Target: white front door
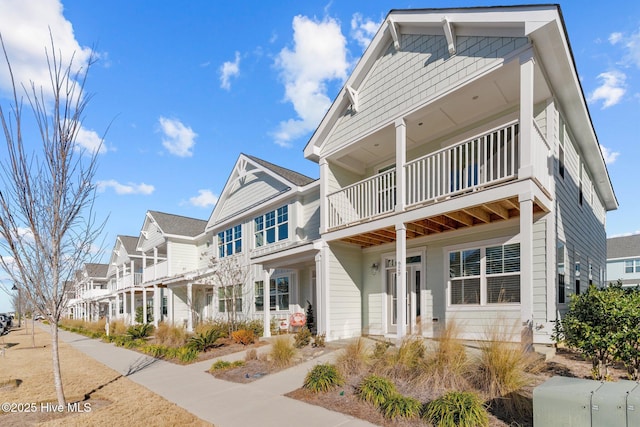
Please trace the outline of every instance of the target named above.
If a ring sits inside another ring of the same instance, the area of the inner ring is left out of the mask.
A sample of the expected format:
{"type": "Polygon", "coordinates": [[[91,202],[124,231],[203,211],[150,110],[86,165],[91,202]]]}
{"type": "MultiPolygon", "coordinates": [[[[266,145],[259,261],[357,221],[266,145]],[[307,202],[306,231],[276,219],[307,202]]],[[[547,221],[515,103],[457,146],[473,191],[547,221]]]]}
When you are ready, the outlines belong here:
{"type": "MultiPolygon", "coordinates": [[[[407,277],[406,296],[406,307],[404,323],[407,327],[407,333],[414,333],[413,327],[416,323],[416,317],[420,315],[420,306],[419,302],[421,282],[421,272],[422,268],[420,263],[408,264],[406,270],[407,277]]],[[[398,300],[397,283],[397,276],[395,268],[388,268],[386,272],[387,313],[387,332],[393,334],[397,333],[398,315],[397,304],[398,300]]]]}

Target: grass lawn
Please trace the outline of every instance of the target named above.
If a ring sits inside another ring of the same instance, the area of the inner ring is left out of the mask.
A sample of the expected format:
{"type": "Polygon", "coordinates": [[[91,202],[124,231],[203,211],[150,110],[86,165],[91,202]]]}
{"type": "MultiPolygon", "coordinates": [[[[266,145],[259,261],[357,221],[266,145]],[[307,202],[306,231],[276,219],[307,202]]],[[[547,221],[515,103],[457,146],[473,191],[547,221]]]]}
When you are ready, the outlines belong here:
{"type": "Polygon", "coordinates": [[[59,343],[62,374],[65,394],[68,402],[79,402],[79,407],[86,411],[81,413],[66,410],[58,414],[42,411],[42,404],[57,404],[52,371],[51,341],[49,332],[35,326],[35,349],[33,345],[30,326],[28,336],[23,328],[15,328],[8,334],[0,337],[0,349],[6,347],[4,358],[0,352],[0,403],[34,404],[37,411],[30,413],[10,413],[0,410],[0,425],[11,426],[41,425],[46,426],[73,426],[156,425],[207,426],[211,425],[172,403],[80,352],[63,342],[59,343]]]}

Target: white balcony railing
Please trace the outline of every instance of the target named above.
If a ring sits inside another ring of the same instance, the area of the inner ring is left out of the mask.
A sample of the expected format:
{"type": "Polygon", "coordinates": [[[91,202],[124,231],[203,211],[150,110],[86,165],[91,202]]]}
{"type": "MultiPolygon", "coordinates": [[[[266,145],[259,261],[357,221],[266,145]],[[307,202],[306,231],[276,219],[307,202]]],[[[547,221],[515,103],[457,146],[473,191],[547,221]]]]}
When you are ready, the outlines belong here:
{"type": "Polygon", "coordinates": [[[89,289],[91,290],[86,290],[81,293],[81,299],[93,299],[106,296],[110,294],[110,291],[107,289],[89,289]]]}
{"type": "Polygon", "coordinates": [[[169,276],[168,275],[168,261],[163,261],[147,267],[143,271],[143,276],[142,278],[143,282],[146,282],[169,276]]]}
{"type": "Polygon", "coordinates": [[[122,277],[117,279],[117,288],[118,290],[131,288],[140,285],[142,281],[142,273],[135,273],[131,274],[127,274],[122,277]]]}
{"type": "MultiPolygon", "coordinates": [[[[517,177],[519,158],[518,123],[514,122],[486,133],[481,136],[453,145],[411,161],[405,164],[406,185],[405,192],[407,207],[433,201],[442,198],[496,184],[517,177]]],[[[396,204],[396,172],[395,168],[346,187],[327,196],[328,202],[328,228],[334,228],[370,219],[394,211],[396,204]]],[[[534,136],[534,144],[539,145],[534,136]]]]}

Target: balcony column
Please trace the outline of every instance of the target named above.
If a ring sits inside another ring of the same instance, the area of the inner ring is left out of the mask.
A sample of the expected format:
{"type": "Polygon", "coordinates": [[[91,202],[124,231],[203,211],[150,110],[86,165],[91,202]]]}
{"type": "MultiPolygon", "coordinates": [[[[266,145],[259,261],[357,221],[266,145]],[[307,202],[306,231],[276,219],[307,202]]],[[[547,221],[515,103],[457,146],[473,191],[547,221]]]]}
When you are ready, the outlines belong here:
{"type": "Polygon", "coordinates": [[[521,318],[522,324],[521,341],[523,345],[529,345],[532,343],[533,323],[533,194],[519,194],[520,214],[520,272],[521,302],[521,318]]]}
{"type": "Polygon", "coordinates": [[[271,337],[271,331],[270,324],[271,326],[270,305],[270,279],[274,269],[265,269],[263,275],[263,337],[271,337]]]}
{"type": "Polygon", "coordinates": [[[153,286],[153,324],[156,328],[158,325],[161,311],[161,299],[159,293],[159,289],[156,283],[153,286]]]}
{"type": "Polygon", "coordinates": [[[405,171],[406,155],[406,125],[404,119],[401,118],[396,120],[395,124],[396,134],[396,204],[395,211],[400,212],[404,211],[406,202],[406,192],[405,188],[406,186],[405,171]]]}
{"type": "Polygon", "coordinates": [[[167,317],[168,321],[172,324],[174,324],[173,309],[173,292],[169,287],[165,288],[167,295],[167,317]]]}
{"type": "Polygon", "coordinates": [[[187,331],[189,332],[193,332],[193,319],[194,315],[193,308],[193,286],[191,282],[190,281],[187,285],[187,302],[188,310],[187,327],[187,331]]]}
{"type": "Polygon", "coordinates": [[[329,324],[329,312],[330,308],[329,303],[329,265],[328,261],[330,248],[328,244],[324,241],[314,246],[318,251],[315,257],[316,271],[316,306],[315,310],[316,324],[316,331],[318,335],[326,334],[324,335],[329,338],[330,329],[329,324]]]}
{"type": "Polygon", "coordinates": [[[158,252],[157,247],[154,247],[153,252],[154,252],[153,256],[154,262],[154,275],[153,279],[155,279],[158,277],[157,270],[158,256],[158,252]]]}
{"type": "Polygon", "coordinates": [[[130,323],[131,325],[135,324],[135,291],[132,287],[129,294],[131,294],[130,301],[130,314],[131,318],[130,323]]]}
{"type": "Polygon", "coordinates": [[[115,296],[115,313],[114,318],[119,318],[120,316],[119,307],[120,309],[120,300],[119,295],[116,291],[115,296]]]}
{"type": "Polygon", "coordinates": [[[534,129],[533,125],[534,111],[534,67],[535,63],[533,55],[533,50],[529,49],[521,54],[520,59],[520,111],[519,124],[520,164],[518,172],[518,178],[530,178],[534,176],[533,165],[534,158],[533,135],[534,129]]]}
{"type": "Polygon", "coordinates": [[[147,320],[147,291],[146,287],[142,287],[142,308],[143,306],[142,315],[142,323],[144,324],[148,323],[147,320]]]}
{"type": "Polygon", "coordinates": [[[406,262],[406,226],[404,223],[396,224],[396,284],[397,306],[397,317],[396,321],[397,341],[400,342],[406,334],[407,304],[407,285],[406,262]]]}
{"type": "Polygon", "coordinates": [[[321,158],[319,162],[319,169],[320,191],[320,233],[326,232],[328,228],[328,216],[329,214],[327,197],[329,185],[328,178],[329,180],[329,169],[328,162],[325,158],[321,158]]]}

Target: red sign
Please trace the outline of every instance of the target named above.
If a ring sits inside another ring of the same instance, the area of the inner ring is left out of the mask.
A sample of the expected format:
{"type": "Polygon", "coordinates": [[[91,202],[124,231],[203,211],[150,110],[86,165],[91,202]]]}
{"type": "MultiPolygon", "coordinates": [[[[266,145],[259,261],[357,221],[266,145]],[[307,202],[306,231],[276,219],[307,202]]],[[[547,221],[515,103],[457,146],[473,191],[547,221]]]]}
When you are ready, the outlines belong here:
{"type": "Polygon", "coordinates": [[[304,313],[296,312],[291,315],[290,320],[290,324],[295,327],[304,326],[306,323],[306,317],[304,313]]]}

